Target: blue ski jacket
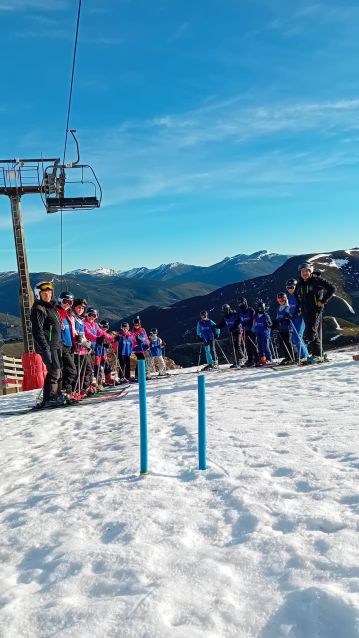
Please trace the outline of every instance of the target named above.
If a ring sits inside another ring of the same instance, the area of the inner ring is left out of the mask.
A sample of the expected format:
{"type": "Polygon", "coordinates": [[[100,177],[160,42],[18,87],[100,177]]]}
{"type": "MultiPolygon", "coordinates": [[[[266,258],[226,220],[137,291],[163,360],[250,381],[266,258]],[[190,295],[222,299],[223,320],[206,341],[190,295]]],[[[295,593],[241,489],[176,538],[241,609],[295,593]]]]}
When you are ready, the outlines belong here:
{"type": "Polygon", "coordinates": [[[253,322],[255,313],[253,308],[249,307],[247,310],[239,311],[238,316],[243,329],[247,332],[253,331],[252,330],[253,322]]]}
{"type": "Polygon", "coordinates": [[[118,343],[118,354],[124,356],[130,356],[132,352],[133,348],[132,343],[132,334],[129,330],[125,335],[125,333],[121,333],[119,334],[118,343]]]}
{"type": "Polygon", "coordinates": [[[158,356],[162,356],[162,341],[159,337],[155,338],[153,338],[149,337],[150,349],[149,347],[150,356],[154,357],[158,356]]]}
{"type": "Polygon", "coordinates": [[[281,332],[288,332],[290,327],[291,314],[290,313],[289,304],[281,304],[277,309],[277,313],[275,321],[275,327],[281,332]]]}
{"type": "Polygon", "coordinates": [[[220,334],[220,330],[216,326],[215,322],[209,319],[200,319],[197,323],[196,333],[198,337],[205,341],[209,341],[213,340],[216,335],[216,337],[220,334]]]}
{"type": "Polygon", "coordinates": [[[287,294],[289,309],[289,311],[292,316],[292,317],[300,315],[299,302],[297,298],[294,294],[287,294]]]}
{"type": "Polygon", "coordinates": [[[272,323],[271,319],[268,313],[261,313],[255,312],[252,329],[256,335],[262,335],[269,336],[272,323]]]}
{"type": "Polygon", "coordinates": [[[239,315],[236,311],[232,311],[229,313],[224,315],[221,320],[216,326],[219,330],[226,327],[230,333],[237,332],[235,331],[240,331],[241,327],[239,315]]]}

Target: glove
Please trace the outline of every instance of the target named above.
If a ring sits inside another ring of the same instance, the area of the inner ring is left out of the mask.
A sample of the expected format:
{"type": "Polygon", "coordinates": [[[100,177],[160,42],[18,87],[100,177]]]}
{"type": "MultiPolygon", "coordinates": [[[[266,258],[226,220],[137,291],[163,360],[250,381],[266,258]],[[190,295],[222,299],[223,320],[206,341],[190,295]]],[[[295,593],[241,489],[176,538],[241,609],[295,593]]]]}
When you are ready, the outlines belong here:
{"type": "Polygon", "coordinates": [[[41,354],[41,356],[46,367],[51,367],[52,365],[51,351],[48,349],[41,354]]]}
{"type": "Polygon", "coordinates": [[[271,323],[267,321],[266,323],[266,327],[269,328],[273,327],[274,329],[274,324],[271,324],[271,323]]]}
{"type": "Polygon", "coordinates": [[[89,349],[91,348],[91,342],[84,337],[83,337],[80,342],[81,345],[86,348],[89,349]]]}
{"type": "Polygon", "coordinates": [[[325,305],[326,304],[322,301],[318,300],[317,303],[317,307],[322,310],[323,308],[324,310],[325,305]]]}
{"type": "Polygon", "coordinates": [[[104,336],[100,336],[96,338],[96,344],[99,345],[103,345],[104,343],[104,336]]]}

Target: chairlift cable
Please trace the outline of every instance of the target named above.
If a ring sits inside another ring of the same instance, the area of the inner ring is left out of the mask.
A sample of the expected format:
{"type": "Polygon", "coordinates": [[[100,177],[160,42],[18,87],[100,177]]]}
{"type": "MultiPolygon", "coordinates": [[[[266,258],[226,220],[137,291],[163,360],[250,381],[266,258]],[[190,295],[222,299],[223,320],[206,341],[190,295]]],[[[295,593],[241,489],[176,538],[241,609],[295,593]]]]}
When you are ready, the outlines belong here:
{"type": "MultiPolygon", "coordinates": [[[[67,113],[64,147],[63,158],[63,164],[65,164],[67,146],[67,142],[69,130],[69,125],[71,110],[73,88],[77,49],[78,39],[80,20],[82,0],[79,0],[77,18],[75,38],[73,56],[71,77],[67,113]]],[[[63,277],[63,212],[61,208],[60,215],[60,271],[61,284],[63,277]]]]}

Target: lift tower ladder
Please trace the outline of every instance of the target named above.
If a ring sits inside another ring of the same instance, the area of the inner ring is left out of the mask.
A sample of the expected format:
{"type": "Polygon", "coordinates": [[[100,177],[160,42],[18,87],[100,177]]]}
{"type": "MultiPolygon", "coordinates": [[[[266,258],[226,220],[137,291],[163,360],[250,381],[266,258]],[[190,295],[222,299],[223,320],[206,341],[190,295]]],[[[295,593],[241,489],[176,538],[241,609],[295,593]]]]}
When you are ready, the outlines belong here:
{"type": "Polygon", "coordinates": [[[40,179],[40,167],[44,162],[58,164],[60,160],[55,158],[37,159],[12,159],[0,160],[0,195],[8,196],[10,200],[15,245],[20,285],[19,295],[24,347],[24,352],[34,352],[34,345],[30,317],[30,312],[33,301],[33,295],[30,283],[21,207],[21,197],[26,194],[42,194],[42,175],[40,179]]]}

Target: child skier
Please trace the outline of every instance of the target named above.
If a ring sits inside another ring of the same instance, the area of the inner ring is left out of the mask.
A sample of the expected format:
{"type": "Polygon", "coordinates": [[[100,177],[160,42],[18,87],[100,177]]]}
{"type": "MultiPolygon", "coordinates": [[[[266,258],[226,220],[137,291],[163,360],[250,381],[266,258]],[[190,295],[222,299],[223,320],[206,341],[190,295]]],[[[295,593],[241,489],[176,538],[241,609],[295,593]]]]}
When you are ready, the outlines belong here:
{"type": "Polygon", "coordinates": [[[137,359],[135,374],[135,380],[138,380],[138,360],[145,360],[145,353],[149,347],[149,341],[148,336],[145,329],[141,326],[141,322],[138,316],[133,320],[132,337],[132,350],[135,355],[137,359]]]}
{"type": "MultiPolygon", "coordinates": [[[[102,349],[100,361],[100,365],[104,372],[105,378],[105,384],[110,385],[114,385],[115,383],[112,377],[112,372],[110,364],[108,360],[108,350],[110,343],[106,340],[104,335],[104,337],[97,340],[99,345],[97,345],[98,351],[101,347],[100,343],[102,340],[102,349]]],[[[99,323],[100,328],[107,334],[109,330],[109,322],[106,320],[101,320],[99,323]]]]}
{"type": "Polygon", "coordinates": [[[91,342],[91,346],[94,352],[94,373],[96,382],[101,390],[102,385],[98,383],[99,378],[101,357],[104,350],[104,342],[113,343],[114,337],[101,328],[96,321],[98,314],[97,310],[91,307],[87,309],[84,324],[85,337],[91,342]]]}
{"type": "Polygon", "coordinates": [[[62,361],[62,374],[61,387],[62,393],[68,397],[72,397],[73,385],[77,376],[77,371],[74,360],[75,327],[74,323],[74,319],[72,315],[72,308],[74,297],[72,293],[68,292],[62,292],[58,298],[58,302],[56,309],[59,315],[61,322],[62,361]]]}
{"type": "Polygon", "coordinates": [[[276,317],[273,323],[273,329],[276,329],[279,335],[280,340],[279,345],[280,346],[279,351],[283,358],[282,363],[294,363],[295,359],[293,347],[291,340],[290,325],[292,318],[290,312],[287,295],[283,292],[279,292],[277,296],[278,305],[276,317]]]}
{"type": "Polygon", "coordinates": [[[87,303],[87,300],[83,298],[74,299],[72,313],[74,320],[75,333],[74,356],[75,366],[77,370],[77,376],[73,384],[74,395],[78,394],[79,398],[84,397],[91,393],[90,387],[92,382],[93,374],[92,358],[90,354],[91,346],[91,342],[87,340],[85,336],[84,321],[83,317],[87,303]]]}
{"type": "Polygon", "coordinates": [[[202,370],[209,370],[213,369],[215,365],[218,367],[218,361],[215,349],[214,339],[220,335],[220,329],[216,327],[216,323],[208,318],[208,312],[205,310],[200,312],[200,319],[197,323],[196,332],[203,344],[206,358],[206,364],[202,370]]]}
{"type": "Polygon", "coordinates": [[[117,350],[118,354],[119,372],[120,372],[119,376],[122,382],[129,382],[131,378],[130,367],[130,359],[132,351],[132,334],[129,329],[130,327],[128,322],[123,322],[121,326],[121,330],[118,336],[115,338],[118,342],[118,348],[117,350]]]}
{"type": "Polygon", "coordinates": [[[304,335],[305,325],[299,306],[298,300],[294,293],[296,285],[298,283],[296,279],[292,278],[287,280],[286,285],[287,295],[290,313],[292,317],[290,325],[291,339],[293,345],[297,353],[298,359],[299,360],[308,358],[308,350],[303,337],[304,335]]]}
{"type": "Polygon", "coordinates": [[[258,348],[258,354],[261,365],[272,361],[272,358],[270,348],[270,339],[272,322],[270,317],[266,310],[265,305],[263,301],[257,301],[252,329],[256,336],[258,348]]]}
{"type": "Polygon", "coordinates": [[[253,322],[255,313],[254,308],[249,306],[246,297],[241,297],[239,305],[239,313],[238,313],[243,332],[242,331],[243,342],[246,352],[246,365],[250,366],[258,364],[258,351],[256,341],[256,337],[253,331],[253,322]]]}
{"type": "Polygon", "coordinates": [[[166,365],[163,356],[163,351],[164,343],[158,335],[158,329],[152,329],[149,334],[149,342],[150,372],[154,373],[158,370],[158,376],[164,376],[166,373],[166,365]]]}
{"type": "Polygon", "coordinates": [[[230,367],[235,369],[244,363],[244,354],[242,346],[242,329],[239,317],[237,312],[231,309],[230,304],[225,304],[222,306],[223,316],[220,322],[215,325],[221,331],[225,328],[227,328],[233,350],[234,362],[230,367]]]}

